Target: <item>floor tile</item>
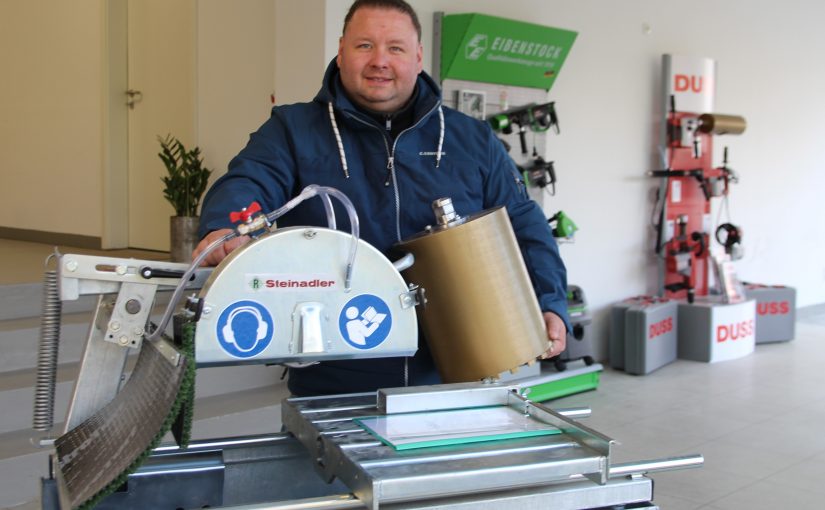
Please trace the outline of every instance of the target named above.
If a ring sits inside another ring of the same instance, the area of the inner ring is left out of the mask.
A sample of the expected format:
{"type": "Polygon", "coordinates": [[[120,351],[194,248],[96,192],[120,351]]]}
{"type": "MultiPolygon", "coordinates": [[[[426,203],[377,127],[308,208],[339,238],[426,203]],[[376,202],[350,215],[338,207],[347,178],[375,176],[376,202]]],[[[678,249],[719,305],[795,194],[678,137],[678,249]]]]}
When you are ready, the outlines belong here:
{"type": "Polygon", "coordinates": [[[766,481],[793,488],[816,493],[821,495],[825,501],[825,483],[823,483],[823,477],[825,477],[825,460],[818,458],[810,458],[783,469],[777,465],[777,472],[767,477],[766,481]]]}
{"type": "Polygon", "coordinates": [[[700,503],[696,503],[696,502],[664,494],[656,494],[653,503],[657,505],[664,510],[699,510],[704,506],[700,503]]]}
{"type": "Polygon", "coordinates": [[[667,430],[674,434],[682,436],[688,434],[694,434],[706,439],[714,439],[721,436],[749,426],[749,422],[742,419],[717,415],[709,415],[701,413],[697,413],[682,409],[678,409],[670,412],[655,415],[644,420],[647,425],[667,430]]]}
{"type": "Polygon", "coordinates": [[[724,435],[719,438],[750,448],[758,447],[775,452],[793,455],[803,458],[809,457],[825,450],[825,434],[822,434],[822,423],[812,423],[790,422],[780,419],[771,419],[724,435]]]}
{"type": "Polygon", "coordinates": [[[701,468],[660,473],[653,474],[655,494],[671,496],[703,504],[716,504],[716,501],[736,492],[757,482],[755,478],[719,471],[706,466],[701,468]]]}
{"type": "Polygon", "coordinates": [[[761,481],[742,489],[737,490],[713,502],[711,508],[715,510],[771,510],[782,509],[815,510],[823,508],[822,494],[796,489],[786,485],[771,482],[761,481]]]}
{"type": "MultiPolygon", "coordinates": [[[[696,450],[704,456],[706,468],[730,474],[735,474],[756,479],[762,479],[800,462],[800,457],[756,447],[744,447],[740,444],[718,439],[698,446],[696,450]]],[[[691,453],[687,451],[683,453],[691,453]]]]}

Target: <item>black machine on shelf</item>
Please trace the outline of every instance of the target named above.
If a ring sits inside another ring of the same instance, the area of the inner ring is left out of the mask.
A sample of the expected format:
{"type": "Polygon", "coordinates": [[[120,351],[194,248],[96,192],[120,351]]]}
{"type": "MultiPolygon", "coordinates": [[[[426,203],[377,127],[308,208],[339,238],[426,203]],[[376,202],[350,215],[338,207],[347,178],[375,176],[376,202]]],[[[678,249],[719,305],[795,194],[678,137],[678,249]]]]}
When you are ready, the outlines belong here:
{"type": "Polygon", "coordinates": [[[587,302],[583,290],[578,286],[569,284],[567,292],[568,312],[572,327],[572,332],[568,333],[566,347],[562,353],[546,362],[552,363],[559,372],[566,370],[568,362],[579,360],[583,360],[586,365],[590,366],[594,364],[592,341],[589,335],[589,327],[592,321],[587,308],[587,302]]]}

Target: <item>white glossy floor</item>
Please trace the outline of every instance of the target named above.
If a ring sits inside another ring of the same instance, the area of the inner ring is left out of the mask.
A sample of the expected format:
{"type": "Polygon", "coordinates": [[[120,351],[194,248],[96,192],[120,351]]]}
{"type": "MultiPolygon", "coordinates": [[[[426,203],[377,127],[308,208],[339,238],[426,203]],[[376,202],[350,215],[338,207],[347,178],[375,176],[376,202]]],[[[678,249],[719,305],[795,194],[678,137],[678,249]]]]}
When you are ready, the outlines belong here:
{"type": "Polygon", "coordinates": [[[825,509],[825,333],[825,313],[801,318],[797,323],[795,340],[787,343],[757,345],[755,353],[745,358],[714,364],[678,361],[646,376],[634,376],[611,370],[605,370],[598,390],[553,401],[552,407],[583,405],[592,407],[593,415],[582,422],[623,443],[615,449],[615,461],[624,462],[698,453],[705,456],[703,468],[654,474],[655,503],[667,510],[724,510],[825,509]]]}

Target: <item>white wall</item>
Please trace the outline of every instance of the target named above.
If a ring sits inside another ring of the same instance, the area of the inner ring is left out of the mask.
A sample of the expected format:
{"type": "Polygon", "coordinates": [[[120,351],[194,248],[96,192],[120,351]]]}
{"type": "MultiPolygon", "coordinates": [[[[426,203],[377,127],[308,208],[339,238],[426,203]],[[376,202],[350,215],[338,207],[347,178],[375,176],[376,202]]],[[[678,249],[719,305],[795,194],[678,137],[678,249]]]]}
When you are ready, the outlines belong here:
{"type": "Polygon", "coordinates": [[[327,63],[324,59],[325,37],[325,25],[323,21],[324,0],[302,0],[301,2],[283,1],[277,3],[275,34],[275,63],[276,67],[275,78],[275,99],[278,104],[288,104],[311,100],[320,88],[321,79],[327,63]]]}
{"type": "Polygon", "coordinates": [[[198,0],[197,110],[197,143],[203,152],[205,164],[213,170],[211,181],[225,173],[228,162],[246,145],[250,133],[256,130],[270,115],[271,104],[270,97],[275,88],[276,0],[198,0]]]}
{"type": "MultiPolygon", "coordinates": [[[[126,240],[111,239],[120,227],[116,218],[104,217],[104,200],[110,212],[127,199],[112,192],[126,185],[107,181],[126,171],[106,171],[106,166],[125,166],[125,152],[114,153],[108,143],[125,122],[124,83],[114,83],[109,92],[109,66],[123,63],[115,59],[125,59],[125,48],[107,32],[107,15],[115,8],[123,8],[123,2],[91,0],[76,4],[53,0],[4,0],[0,6],[0,105],[0,227],[103,237],[104,244],[121,248],[126,240]],[[108,118],[114,108],[123,108],[117,119],[108,118]],[[114,45],[111,63],[107,45],[114,45]]],[[[251,133],[269,116],[275,76],[275,20],[276,0],[198,0],[197,63],[197,143],[202,149],[207,166],[216,170],[213,179],[224,172],[229,159],[241,149],[251,133]]]]}
{"type": "Polygon", "coordinates": [[[101,167],[103,155],[102,131],[104,98],[102,89],[104,61],[103,43],[105,24],[102,2],[98,0],[76,3],[17,0],[4,0],[0,6],[0,140],[0,227],[72,233],[87,236],[99,236],[101,229],[101,167]]]}
{"type": "MultiPolygon", "coordinates": [[[[583,287],[596,318],[593,330],[600,343],[597,356],[604,358],[609,305],[623,298],[655,290],[656,284],[650,229],[652,182],[643,175],[656,166],[656,146],[661,113],[661,54],[668,53],[714,58],[718,63],[716,112],[744,115],[749,127],[741,137],[717,137],[715,163],[721,164],[721,147],[730,146],[730,164],[740,175],[740,183],[733,188],[730,199],[731,221],[743,227],[746,257],[736,264],[740,277],[748,281],[796,286],[799,307],[825,302],[825,201],[821,198],[825,185],[825,97],[825,67],[816,63],[825,49],[825,34],[820,25],[825,16],[825,3],[802,0],[774,2],[696,0],[688,4],[671,0],[581,1],[547,0],[412,0],[424,27],[425,69],[429,71],[433,12],[476,12],[574,30],[580,33],[550,95],[560,114],[561,135],[550,135],[548,157],[556,161],[558,183],[556,196],[543,201],[547,214],[562,208],[580,227],[575,244],[561,246],[571,282],[583,287]]],[[[336,39],[349,1],[328,1],[326,26],[334,27],[336,39]]],[[[335,55],[328,31],[327,59],[335,55]]]]}
{"type": "MultiPolygon", "coordinates": [[[[718,60],[717,111],[746,116],[750,125],[744,135],[717,141],[731,147],[731,165],[742,177],[731,193],[732,221],[745,229],[746,258],[736,263],[741,276],[747,280],[796,286],[799,307],[825,302],[825,201],[819,198],[825,186],[825,100],[821,91],[825,69],[816,62],[825,49],[825,32],[818,26],[825,17],[825,3],[802,0],[774,2],[696,0],[689,5],[671,0],[566,0],[412,0],[424,27],[425,69],[429,70],[433,12],[478,12],[579,31],[579,36],[551,94],[560,114],[562,135],[549,137],[547,156],[555,161],[559,179],[557,195],[543,203],[548,214],[562,208],[581,227],[575,244],[561,246],[571,282],[583,286],[596,317],[595,334],[606,339],[606,311],[617,299],[654,290],[656,283],[649,226],[652,182],[643,175],[656,165],[656,137],[660,124],[660,54],[671,53],[709,57],[718,60]]],[[[0,81],[0,226],[100,236],[103,127],[104,9],[102,0],[69,7],[56,0],[0,2],[0,62],[4,79],[0,81]]],[[[299,2],[268,0],[198,0],[198,143],[217,175],[224,172],[227,162],[269,115],[269,95],[274,89],[278,103],[311,99],[317,91],[324,66],[335,54],[349,0],[299,2]]]]}

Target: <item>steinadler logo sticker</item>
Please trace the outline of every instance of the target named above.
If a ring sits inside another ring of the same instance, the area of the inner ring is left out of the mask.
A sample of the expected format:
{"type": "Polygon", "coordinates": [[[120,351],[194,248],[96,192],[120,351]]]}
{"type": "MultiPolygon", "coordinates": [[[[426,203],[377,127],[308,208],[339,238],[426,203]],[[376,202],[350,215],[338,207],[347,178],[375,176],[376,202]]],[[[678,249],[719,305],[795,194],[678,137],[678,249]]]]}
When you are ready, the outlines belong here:
{"type": "Polygon", "coordinates": [[[283,291],[318,290],[328,291],[337,290],[338,286],[334,276],[327,274],[248,274],[244,277],[247,284],[247,288],[254,292],[271,291],[283,291]]]}

